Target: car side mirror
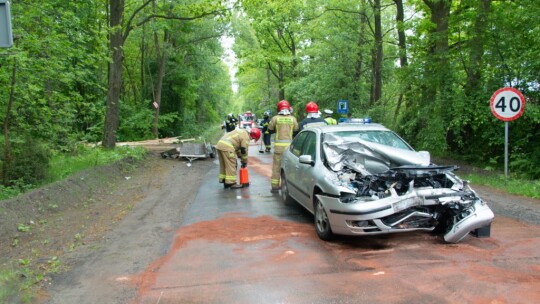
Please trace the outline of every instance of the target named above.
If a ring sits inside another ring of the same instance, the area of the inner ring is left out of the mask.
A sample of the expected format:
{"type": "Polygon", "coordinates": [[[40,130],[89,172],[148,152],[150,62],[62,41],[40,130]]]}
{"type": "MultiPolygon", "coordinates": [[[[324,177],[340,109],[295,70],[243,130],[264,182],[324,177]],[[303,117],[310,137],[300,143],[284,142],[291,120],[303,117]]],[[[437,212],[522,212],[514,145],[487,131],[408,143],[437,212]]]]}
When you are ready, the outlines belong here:
{"type": "Polygon", "coordinates": [[[420,154],[425,161],[425,163],[427,163],[429,165],[431,161],[430,158],[430,153],[427,151],[419,151],[420,154]]]}
{"type": "Polygon", "coordinates": [[[309,165],[314,166],[314,161],[312,159],[311,155],[301,155],[299,158],[299,162],[303,164],[307,164],[309,165]]]}

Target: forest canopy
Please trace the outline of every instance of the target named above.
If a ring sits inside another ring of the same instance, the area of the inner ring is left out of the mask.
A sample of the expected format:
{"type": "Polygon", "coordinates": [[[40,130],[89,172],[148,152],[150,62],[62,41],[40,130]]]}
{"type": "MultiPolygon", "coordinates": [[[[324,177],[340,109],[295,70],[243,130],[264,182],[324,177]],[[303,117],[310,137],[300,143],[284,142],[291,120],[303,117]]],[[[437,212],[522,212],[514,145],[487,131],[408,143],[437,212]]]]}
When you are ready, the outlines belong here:
{"type": "Polygon", "coordinates": [[[295,115],[302,119],[305,105],[312,100],[336,113],[337,100],[347,100],[353,117],[368,117],[393,129],[418,149],[498,168],[502,167],[504,154],[504,124],[490,112],[490,96],[501,87],[515,87],[526,97],[526,108],[522,117],[510,123],[510,171],[531,178],[540,179],[539,121],[540,27],[537,21],[540,9],[535,0],[264,0],[223,1],[213,0],[92,0],[82,1],[52,0],[41,2],[11,0],[11,16],[14,46],[0,49],[0,119],[3,123],[1,163],[2,185],[39,182],[29,177],[44,177],[51,153],[73,153],[81,142],[101,142],[105,148],[115,148],[115,142],[174,136],[197,136],[200,130],[220,125],[226,114],[250,110],[259,115],[268,110],[275,114],[275,104],[286,98],[295,109],[295,115]],[[224,61],[227,49],[222,37],[233,37],[236,73],[231,81],[230,68],[224,61]],[[27,160],[29,148],[36,157],[31,163],[27,160]]]}

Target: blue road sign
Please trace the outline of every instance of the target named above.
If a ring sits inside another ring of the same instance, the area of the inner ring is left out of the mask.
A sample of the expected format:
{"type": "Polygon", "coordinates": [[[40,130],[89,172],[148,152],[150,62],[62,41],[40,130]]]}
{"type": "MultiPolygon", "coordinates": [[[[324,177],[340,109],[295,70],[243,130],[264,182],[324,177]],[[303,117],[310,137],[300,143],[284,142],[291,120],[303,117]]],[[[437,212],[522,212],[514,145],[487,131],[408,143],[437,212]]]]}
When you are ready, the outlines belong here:
{"type": "Polygon", "coordinates": [[[347,114],[348,112],[348,100],[338,100],[337,105],[337,112],[340,114],[347,114]]]}

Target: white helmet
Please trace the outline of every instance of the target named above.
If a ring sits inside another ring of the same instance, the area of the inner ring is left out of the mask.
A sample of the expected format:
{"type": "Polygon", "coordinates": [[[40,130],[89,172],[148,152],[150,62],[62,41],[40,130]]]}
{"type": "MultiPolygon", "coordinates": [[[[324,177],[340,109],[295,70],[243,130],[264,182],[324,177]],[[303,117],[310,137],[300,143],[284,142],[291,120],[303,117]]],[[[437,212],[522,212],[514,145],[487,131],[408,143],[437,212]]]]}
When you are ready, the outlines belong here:
{"type": "Polygon", "coordinates": [[[328,115],[332,115],[333,113],[333,111],[328,109],[326,109],[325,108],[324,113],[328,115]]]}

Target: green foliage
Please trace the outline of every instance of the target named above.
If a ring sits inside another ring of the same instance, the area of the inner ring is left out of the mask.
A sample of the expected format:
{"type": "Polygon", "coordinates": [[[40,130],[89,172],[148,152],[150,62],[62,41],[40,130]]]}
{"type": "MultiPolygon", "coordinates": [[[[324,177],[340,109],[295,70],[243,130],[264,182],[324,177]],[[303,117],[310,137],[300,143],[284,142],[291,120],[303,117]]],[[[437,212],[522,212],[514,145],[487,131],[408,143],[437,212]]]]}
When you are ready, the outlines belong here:
{"type": "Polygon", "coordinates": [[[120,146],[113,150],[105,149],[98,147],[91,147],[80,145],[77,150],[70,154],[59,153],[55,154],[51,161],[51,169],[47,181],[52,182],[63,179],[75,173],[88,168],[109,164],[126,158],[141,159],[146,153],[145,149],[141,147],[120,146]]]}
{"type": "Polygon", "coordinates": [[[150,108],[145,108],[141,109],[140,106],[124,103],[120,103],[121,119],[122,123],[119,128],[117,135],[117,139],[119,142],[126,141],[133,141],[139,139],[147,139],[152,138],[151,127],[152,126],[153,112],[150,108]]]}
{"type": "MultiPolygon", "coordinates": [[[[528,99],[524,116],[510,123],[510,170],[528,178],[539,178],[540,154],[536,142],[540,135],[540,47],[540,29],[529,25],[536,24],[540,9],[534,0],[510,1],[453,1],[447,19],[448,28],[438,33],[437,14],[421,0],[405,1],[406,20],[397,25],[395,1],[382,0],[383,63],[382,72],[383,85],[382,98],[376,102],[371,101],[375,39],[373,24],[375,11],[370,1],[340,0],[298,0],[242,0],[242,13],[232,10],[187,21],[148,17],[153,14],[192,18],[207,12],[223,9],[223,2],[212,0],[167,3],[158,1],[139,10],[143,3],[136,1],[126,2],[124,23],[132,17],[133,26],[123,47],[125,58],[119,105],[118,142],[151,138],[154,114],[152,103],[157,97],[159,62],[164,57],[164,72],[161,90],[158,132],[160,137],[176,136],[199,137],[202,130],[214,129],[227,113],[238,113],[250,110],[261,116],[265,110],[273,110],[282,93],[290,101],[300,119],[306,102],[313,100],[322,108],[336,109],[336,100],[347,99],[353,116],[367,116],[394,129],[418,149],[426,149],[435,154],[453,153],[471,162],[487,164],[499,170],[503,165],[503,123],[493,117],[489,109],[489,98],[499,87],[510,86],[520,89],[528,99]],[[238,93],[232,91],[228,68],[221,60],[225,55],[219,39],[225,33],[235,38],[234,50],[238,61],[236,79],[239,86],[238,93]],[[397,28],[405,30],[408,65],[402,67],[398,61],[401,50],[397,48],[397,28]]],[[[0,121],[6,121],[7,105],[13,88],[13,102],[8,123],[9,139],[15,146],[27,134],[41,143],[53,153],[76,153],[80,141],[96,142],[102,139],[109,66],[107,4],[100,0],[78,1],[51,0],[36,6],[32,1],[20,1],[12,5],[13,31],[18,38],[13,48],[1,50],[0,63],[0,121]]],[[[43,175],[47,167],[28,163],[22,150],[17,150],[13,161],[21,166],[10,178],[10,188],[3,191],[24,192],[29,178],[23,173],[34,172],[43,175]]]]}
{"type": "Polygon", "coordinates": [[[469,174],[461,177],[471,182],[471,183],[490,186],[497,189],[502,189],[509,193],[520,195],[533,198],[540,198],[540,180],[535,180],[525,179],[519,178],[514,175],[509,176],[505,183],[505,178],[503,174],[487,175],[473,174],[469,174]]]}
{"type": "Polygon", "coordinates": [[[32,289],[34,282],[33,278],[29,278],[27,275],[28,271],[25,269],[17,270],[10,266],[3,265],[0,269],[0,303],[30,303],[33,298],[32,289]]]}
{"type": "MultiPolygon", "coordinates": [[[[49,168],[49,161],[52,155],[51,149],[41,140],[38,140],[27,135],[20,139],[12,142],[11,147],[11,162],[7,162],[4,158],[5,154],[0,155],[0,162],[2,166],[0,173],[4,181],[3,185],[12,187],[16,189],[24,188],[25,185],[35,185],[40,183],[47,176],[49,168]]],[[[5,148],[3,146],[2,152],[5,148]]]]}
{"type": "MultiPolygon", "coordinates": [[[[141,147],[135,147],[121,146],[113,150],[105,149],[98,147],[91,147],[84,145],[79,145],[68,153],[56,152],[49,157],[51,157],[47,174],[39,179],[35,179],[33,183],[29,183],[23,178],[11,181],[8,186],[0,186],[0,200],[13,197],[32,189],[37,186],[47,183],[51,183],[65,178],[73,174],[88,168],[109,164],[120,160],[129,158],[134,159],[142,159],[146,154],[146,150],[141,147]]],[[[24,168],[31,168],[27,163],[24,168]]]]}

